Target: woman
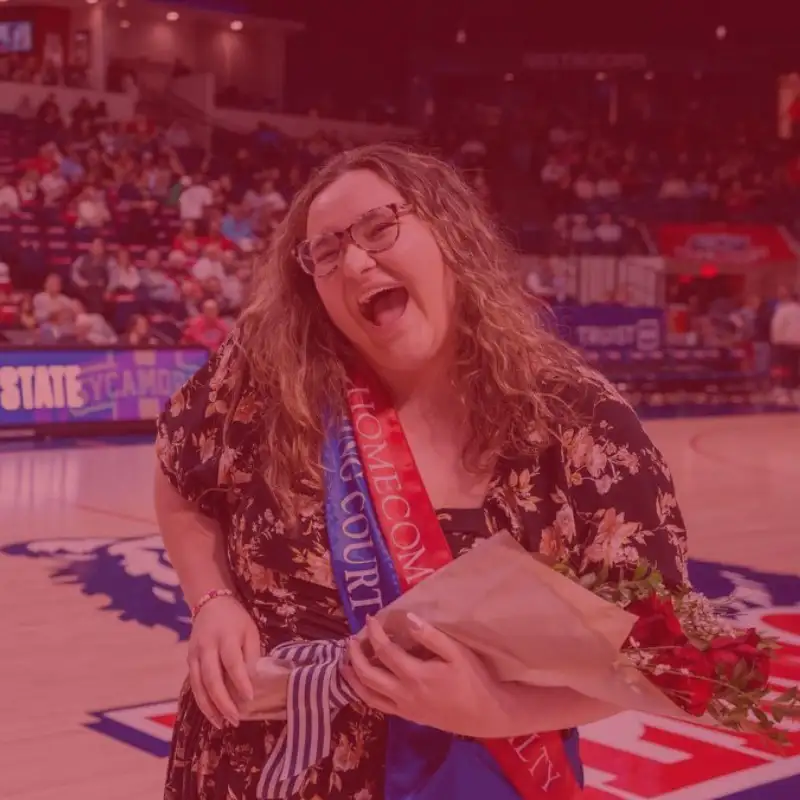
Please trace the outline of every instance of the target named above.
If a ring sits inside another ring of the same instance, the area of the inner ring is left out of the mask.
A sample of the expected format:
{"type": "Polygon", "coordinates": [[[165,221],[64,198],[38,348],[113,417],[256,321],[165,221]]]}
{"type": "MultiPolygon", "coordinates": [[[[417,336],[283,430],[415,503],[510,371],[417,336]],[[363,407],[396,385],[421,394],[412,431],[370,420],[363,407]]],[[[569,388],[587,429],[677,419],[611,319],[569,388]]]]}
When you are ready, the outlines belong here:
{"type": "MultiPolygon", "coordinates": [[[[446,562],[498,530],[508,530],[530,550],[570,560],[579,571],[627,567],[648,558],[675,587],[686,583],[685,532],[668,470],[627,404],[572,351],[538,324],[521,292],[509,252],[473,193],[450,167],[433,158],[384,144],[350,151],[332,159],[294,199],[235,331],[215,356],[174,398],[159,422],[156,508],[164,539],[195,620],[189,647],[189,680],[181,696],[165,792],[167,800],[251,800],[258,796],[262,771],[286,724],[242,721],[238,707],[250,694],[253,662],[280,643],[345,638],[362,623],[346,582],[358,573],[363,592],[389,591],[362,569],[342,578],[342,543],[334,495],[354,450],[347,448],[348,419],[368,405],[394,423],[396,458],[417,478],[416,508],[438,510],[425,535],[443,535],[446,562]]],[[[398,800],[410,796],[401,749],[406,745],[425,762],[416,764],[414,798],[573,797],[581,780],[574,732],[548,732],[548,718],[569,708],[576,726],[606,716],[611,711],[562,690],[543,690],[534,714],[508,711],[518,705],[491,681],[467,651],[422,623],[413,635],[439,658],[428,661],[398,652],[375,622],[366,622],[366,635],[385,670],[350,645],[344,675],[354,699],[334,718],[330,753],[280,795],[287,798],[398,800]],[[542,784],[524,787],[476,738],[527,735],[546,744],[542,784]],[[544,792],[557,770],[559,792],[544,792]]],[[[371,611],[368,593],[358,602],[371,611]]]]}
{"type": "Polygon", "coordinates": [[[119,246],[109,266],[109,284],[107,290],[109,294],[133,294],[139,296],[143,294],[141,273],[136,265],[132,262],[130,251],[125,247],[119,246]]]}
{"type": "Polygon", "coordinates": [[[150,347],[157,346],[161,343],[158,338],[151,332],[149,319],[144,314],[134,314],[130,319],[128,323],[127,328],[122,338],[122,343],[134,347],[150,347]]]}

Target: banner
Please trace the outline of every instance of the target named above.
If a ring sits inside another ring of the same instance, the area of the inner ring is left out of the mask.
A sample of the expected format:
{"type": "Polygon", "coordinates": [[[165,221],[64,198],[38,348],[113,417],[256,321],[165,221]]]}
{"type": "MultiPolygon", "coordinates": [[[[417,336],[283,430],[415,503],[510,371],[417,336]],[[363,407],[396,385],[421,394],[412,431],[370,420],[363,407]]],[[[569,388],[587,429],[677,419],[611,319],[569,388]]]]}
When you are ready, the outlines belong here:
{"type": "Polygon", "coordinates": [[[71,423],[141,422],[155,419],[171,396],[208,358],[207,351],[195,348],[138,349],[117,349],[95,348],[78,349],[2,348],[0,352],[0,429],[71,423]]]}
{"type": "Polygon", "coordinates": [[[626,359],[660,351],[665,343],[665,312],[663,308],[645,307],[628,307],[614,304],[581,306],[554,304],[553,308],[560,334],[573,345],[584,351],[597,354],[601,358],[605,355],[615,359],[626,359]]]}
{"type": "Polygon", "coordinates": [[[770,262],[784,262],[796,260],[797,256],[786,236],[778,226],[771,225],[714,223],[710,224],[672,224],[660,226],[657,230],[657,240],[661,256],[678,259],[716,262],[722,265],[731,264],[743,265],[770,262]]]}
{"type": "Polygon", "coordinates": [[[551,256],[521,255],[518,263],[528,289],[541,297],[570,298],[584,305],[608,302],[611,297],[623,298],[626,304],[632,306],[659,306],[665,304],[664,285],[665,260],[658,256],[551,256]]]}
{"type": "Polygon", "coordinates": [[[648,69],[648,60],[646,54],[633,52],[528,52],[523,55],[523,65],[525,69],[532,70],[561,71],[610,71],[617,70],[636,71],[648,69]]]}

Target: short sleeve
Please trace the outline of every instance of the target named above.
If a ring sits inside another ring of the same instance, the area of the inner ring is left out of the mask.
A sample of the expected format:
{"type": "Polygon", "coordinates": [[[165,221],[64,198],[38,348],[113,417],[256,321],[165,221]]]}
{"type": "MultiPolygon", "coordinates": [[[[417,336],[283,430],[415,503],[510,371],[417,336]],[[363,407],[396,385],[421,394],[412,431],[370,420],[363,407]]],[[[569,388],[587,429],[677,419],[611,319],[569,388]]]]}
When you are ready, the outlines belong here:
{"type": "Polygon", "coordinates": [[[603,395],[596,398],[591,423],[565,431],[562,442],[562,458],[566,474],[567,498],[574,524],[570,559],[580,572],[597,571],[605,565],[613,572],[629,572],[644,560],[661,572],[666,585],[674,588],[688,586],[686,532],[670,471],[661,454],[647,435],[633,409],[618,397],[603,395]]]}
{"type": "Polygon", "coordinates": [[[215,517],[219,509],[219,497],[224,494],[222,475],[223,445],[222,439],[231,377],[227,368],[230,352],[227,342],[174,394],[157,420],[156,452],[162,470],[178,493],[186,499],[199,505],[201,511],[215,517]]]}

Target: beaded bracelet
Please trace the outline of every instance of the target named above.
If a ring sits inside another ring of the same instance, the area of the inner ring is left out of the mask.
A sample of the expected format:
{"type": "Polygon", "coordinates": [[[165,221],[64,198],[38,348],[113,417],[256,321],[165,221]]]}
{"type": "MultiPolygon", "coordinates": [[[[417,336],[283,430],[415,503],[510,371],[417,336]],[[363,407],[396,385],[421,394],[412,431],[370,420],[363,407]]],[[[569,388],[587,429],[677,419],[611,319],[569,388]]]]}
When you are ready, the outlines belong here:
{"type": "Polygon", "coordinates": [[[208,603],[216,598],[225,597],[234,597],[234,591],[227,589],[212,589],[204,594],[193,608],[191,611],[191,620],[194,621],[202,608],[208,603]]]}

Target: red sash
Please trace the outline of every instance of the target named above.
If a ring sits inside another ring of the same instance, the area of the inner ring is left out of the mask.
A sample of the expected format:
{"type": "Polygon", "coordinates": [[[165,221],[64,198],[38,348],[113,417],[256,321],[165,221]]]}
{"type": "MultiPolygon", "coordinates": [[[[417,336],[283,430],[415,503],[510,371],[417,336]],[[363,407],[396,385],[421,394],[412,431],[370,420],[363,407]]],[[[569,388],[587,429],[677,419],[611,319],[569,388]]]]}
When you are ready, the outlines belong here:
{"type": "MultiPolygon", "coordinates": [[[[378,387],[360,377],[353,380],[347,395],[355,436],[375,510],[403,591],[452,561],[453,555],[421,479],[398,417],[387,395],[378,387]]],[[[562,732],[556,731],[503,740],[491,739],[481,740],[523,800],[571,800],[580,796],[581,792],[565,750],[562,732]]]]}

